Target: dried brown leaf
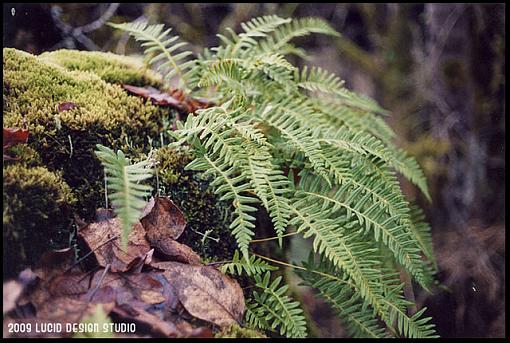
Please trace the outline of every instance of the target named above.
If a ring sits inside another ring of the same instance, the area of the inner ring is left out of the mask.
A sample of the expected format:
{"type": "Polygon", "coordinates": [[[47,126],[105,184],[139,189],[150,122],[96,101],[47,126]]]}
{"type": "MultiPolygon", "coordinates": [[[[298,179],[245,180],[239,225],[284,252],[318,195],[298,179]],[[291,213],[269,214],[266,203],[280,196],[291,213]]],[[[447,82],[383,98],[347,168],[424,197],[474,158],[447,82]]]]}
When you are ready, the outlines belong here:
{"type": "Polygon", "coordinates": [[[61,275],[71,267],[72,267],[75,259],[75,254],[72,248],[66,248],[65,249],[48,251],[43,254],[35,267],[34,272],[39,278],[46,281],[51,279],[56,276],[61,275]]]}
{"type": "Polygon", "coordinates": [[[151,245],[163,239],[170,238],[174,240],[178,239],[184,230],[186,225],[184,215],[180,209],[167,197],[156,197],[151,199],[142,212],[141,223],[145,229],[147,236],[147,238],[151,245]]]}
{"type": "Polygon", "coordinates": [[[225,327],[234,324],[238,324],[241,322],[245,308],[244,298],[242,290],[236,281],[230,278],[213,267],[205,266],[196,266],[175,262],[161,262],[153,265],[156,267],[164,270],[164,274],[176,291],[179,300],[187,311],[196,318],[211,322],[221,327],[225,327]]]}
{"type": "Polygon", "coordinates": [[[29,135],[29,131],[28,130],[8,128],[3,128],[3,160],[19,160],[16,158],[6,155],[6,151],[11,147],[17,144],[23,144],[27,143],[29,135]]]}
{"type": "Polygon", "coordinates": [[[16,129],[10,128],[3,128],[3,147],[4,153],[7,148],[8,148],[14,145],[22,143],[27,143],[29,135],[29,131],[17,128],[16,129]]]}
{"type": "Polygon", "coordinates": [[[148,88],[134,86],[123,84],[122,87],[132,94],[140,96],[146,99],[150,99],[153,104],[161,106],[170,106],[175,108],[182,111],[182,106],[179,100],[174,98],[171,94],[162,92],[152,87],[146,87],[148,88]]]}
{"type": "MultiPolygon", "coordinates": [[[[104,269],[96,271],[94,275],[83,274],[77,274],[63,275],[52,280],[49,286],[49,292],[51,297],[70,296],[80,300],[100,303],[107,302],[114,302],[118,304],[128,304],[135,307],[145,309],[151,309],[155,311],[164,311],[176,309],[178,301],[175,292],[161,272],[135,273],[104,273],[104,269]]],[[[40,307],[41,302],[34,299],[40,307]]],[[[48,300],[48,296],[43,299],[48,300]]]]}
{"type": "Polygon", "coordinates": [[[109,303],[97,304],[91,303],[72,297],[56,297],[47,302],[40,307],[37,312],[37,318],[47,320],[52,320],[56,322],[79,322],[83,317],[92,315],[95,311],[95,306],[102,305],[105,312],[108,315],[115,305],[114,303],[109,303]]]}
{"type": "Polygon", "coordinates": [[[61,112],[73,109],[78,108],[78,106],[76,103],[68,101],[69,102],[64,102],[59,104],[58,107],[58,112],[61,112]]]}
{"type": "Polygon", "coordinates": [[[171,239],[167,238],[162,240],[157,241],[154,245],[155,249],[156,249],[163,254],[170,260],[194,265],[200,265],[200,256],[189,247],[188,246],[171,239]]]}
{"type": "Polygon", "coordinates": [[[125,252],[120,245],[119,239],[121,231],[120,222],[118,218],[112,218],[89,224],[78,231],[78,235],[82,238],[93,252],[100,266],[105,267],[109,264],[112,272],[123,272],[127,271],[136,264],[135,260],[140,259],[144,260],[151,249],[145,237],[145,231],[140,223],[134,224],[128,238],[128,245],[125,252]]]}

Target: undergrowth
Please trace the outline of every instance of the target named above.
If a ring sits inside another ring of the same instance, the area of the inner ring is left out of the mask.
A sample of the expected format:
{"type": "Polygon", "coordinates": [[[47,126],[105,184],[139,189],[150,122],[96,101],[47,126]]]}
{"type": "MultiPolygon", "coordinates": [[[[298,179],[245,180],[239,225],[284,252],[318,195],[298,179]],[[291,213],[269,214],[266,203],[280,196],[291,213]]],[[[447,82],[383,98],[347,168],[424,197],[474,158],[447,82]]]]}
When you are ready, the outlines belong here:
{"type": "Polygon", "coordinates": [[[252,276],[256,290],[247,302],[246,324],[253,328],[274,331],[289,337],[307,337],[306,321],[299,303],[286,294],[289,286],[270,273],[280,266],[293,267],[306,285],[314,287],[344,322],[352,337],[436,337],[434,326],[424,314],[425,308],[411,315],[412,302],[405,298],[401,273],[407,274],[421,287],[431,290],[435,265],[429,226],[423,222],[421,211],[407,201],[400,188],[397,172],[411,181],[429,198],[426,181],[416,161],[393,143],[394,133],[383,119],[387,112],[370,99],[347,90],[339,77],[319,67],[296,68],[285,57],[291,53],[303,57],[306,53],[292,43],[292,39],[314,33],[339,36],[326,22],[316,18],[286,19],[275,16],[264,16],[242,24],[243,32],[239,34],[229,29],[226,35],[218,35],[222,44],[195,57],[185,43],[162,26],[138,22],[110,25],[127,32],[142,44],[148,64],[156,68],[169,84],[176,80],[185,93],[207,98],[216,105],[187,116],[186,122],[177,121],[177,129],[168,132],[175,140],[170,147],[189,146],[195,157],[185,168],[204,172],[204,176],[212,179],[211,186],[222,200],[232,202],[235,215],[229,227],[240,251],[221,268],[228,273],[252,276]],[[251,248],[256,229],[255,215],[259,206],[265,207],[271,219],[278,242],[282,246],[284,236],[299,235],[312,240],[313,252],[309,260],[298,266],[255,254],[251,248]]]}

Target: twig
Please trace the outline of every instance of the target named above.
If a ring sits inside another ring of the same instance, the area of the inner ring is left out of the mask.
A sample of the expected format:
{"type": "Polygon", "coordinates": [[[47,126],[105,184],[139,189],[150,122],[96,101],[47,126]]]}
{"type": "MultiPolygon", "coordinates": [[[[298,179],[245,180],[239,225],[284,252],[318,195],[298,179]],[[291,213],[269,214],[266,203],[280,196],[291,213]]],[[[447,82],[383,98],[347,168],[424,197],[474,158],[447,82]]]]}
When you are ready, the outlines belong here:
{"type": "Polygon", "coordinates": [[[103,26],[115,13],[119,7],[120,3],[111,3],[105,12],[99,18],[94,21],[79,28],[83,33],[88,33],[96,30],[103,26]]]}
{"type": "Polygon", "coordinates": [[[105,278],[107,273],[108,272],[110,268],[110,264],[107,264],[100,279],[97,284],[88,297],[87,302],[88,303],[90,303],[96,292],[97,292],[105,278]]]}
{"type": "Polygon", "coordinates": [[[99,18],[88,24],[78,27],[74,27],[64,22],[60,18],[62,10],[59,6],[51,6],[51,15],[56,27],[62,32],[63,40],[55,45],[52,49],[55,49],[64,46],[71,49],[76,48],[75,41],[80,43],[89,50],[99,50],[99,48],[92,40],[85,36],[85,33],[89,33],[102,27],[115,13],[121,3],[111,3],[107,9],[99,18]]]}
{"type": "Polygon", "coordinates": [[[74,263],[63,272],[66,273],[69,271],[84,260],[94,252],[103,246],[112,241],[116,239],[118,239],[119,236],[118,235],[109,239],[103,243],[102,243],[97,247],[86,254],[74,263]]]}

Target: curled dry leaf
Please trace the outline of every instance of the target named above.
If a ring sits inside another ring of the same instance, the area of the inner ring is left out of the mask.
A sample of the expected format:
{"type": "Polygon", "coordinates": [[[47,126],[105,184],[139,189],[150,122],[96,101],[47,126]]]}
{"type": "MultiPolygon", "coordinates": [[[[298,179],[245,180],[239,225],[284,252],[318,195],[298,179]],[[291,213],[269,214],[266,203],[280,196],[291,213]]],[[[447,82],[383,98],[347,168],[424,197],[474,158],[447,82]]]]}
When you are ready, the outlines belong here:
{"type": "Polygon", "coordinates": [[[23,144],[27,143],[29,135],[29,131],[28,130],[8,128],[3,128],[3,160],[15,160],[18,158],[14,158],[7,155],[6,154],[7,149],[17,144],[23,144]]]}
{"type": "Polygon", "coordinates": [[[152,103],[161,106],[169,106],[186,115],[189,113],[195,113],[196,110],[214,106],[214,104],[202,98],[194,98],[186,95],[182,90],[176,89],[171,89],[166,92],[162,92],[155,88],[151,87],[139,87],[123,84],[122,87],[132,94],[140,96],[146,99],[150,99],[152,103]]]}
{"type": "Polygon", "coordinates": [[[178,111],[183,109],[180,102],[176,99],[170,94],[161,92],[157,89],[152,87],[143,88],[145,87],[139,87],[123,84],[122,87],[132,94],[140,96],[146,99],[150,99],[153,104],[161,106],[170,106],[176,108],[178,111]]]}
{"type": "Polygon", "coordinates": [[[141,223],[145,230],[147,235],[147,238],[151,244],[161,239],[170,238],[174,240],[178,239],[184,230],[186,223],[183,212],[167,197],[153,197],[149,202],[142,212],[141,223]]]}
{"type": "Polygon", "coordinates": [[[203,109],[214,106],[214,104],[206,99],[202,98],[194,98],[186,95],[183,91],[178,89],[173,88],[168,91],[169,95],[170,94],[176,99],[181,102],[182,106],[184,107],[182,112],[186,114],[191,113],[195,113],[195,111],[199,109],[203,109]]]}
{"type": "Polygon", "coordinates": [[[174,240],[167,238],[168,239],[157,240],[153,246],[161,253],[165,255],[170,260],[189,264],[194,265],[200,265],[200,256],[189,247],[174,240]]]}
{"type": "Polygon", "coordinates": [[[61,112],[73,109],[78,108],[78,106],[77,104],[73,102],[68,101],[66,102],[60,103],[58,106],[58,112],[61,112]]]}
{"type": "Polygon", "coordinates": [[[148,266],[152,262],[153,252],[154,254],[154,249],[152,249],[143,256],[142,257],[138,257],[131,262],[127,267],[127,269],[135,273],[140,273],[142,270],[143,266],[147,264],[148,266]]]}
{"type": "Polygon", "coordinates": [[[154,315],[140,308],[135,308],[127,304],[117,305],[112,312],[126,319],[134,321],[138,323],[146,326],[155,334],[159,336],[168,337],[182,337],[180,333],[175,324],[171,322],[165,321],[154,315]]]}
{"type": "Polygon", "coordinates": [[[161,273],[154,272],[142,273],[105,273],[102,268],[93,275],[83,273],[79,274],[63,275],[52,280],[48,288],[52,297],[71,296],[84,301],[103,303],[115,302],[117,304],[128,304],[131,306],[144,309],[157,311],[159,310],[164,311],[177,308],[177,297],[165,278],[161,273]]]}
{"type": "Polygon", "coordinates": [[[64,296],[62,297],[53,298],[40,307],[37,312],[37,318],[47,320],[53,320],[54,322],[69,323],[75,323],[80,322],[83,317],[92,315],[95,311],[95,306],[103,306],[104,313],[109,314],[115,305],[113,302],[99,304],[89,303],[82,300],[64,296]]]}
{"type": "Polygon", "coordinates": [[[78,236],[82,238],[94,254],[100,266],[105,267],[109,264],[112,272],[123,272],[127,271],[136,264],[135,260],[146,260],[147,255],[151,249],[145,237],[145,231],[140,223],[134,224],[128,238],[128,245],[125,252],[120,245],[119,239],[121,232],[120,222],[118,218],[112,218],[89,224],[78,231],[78,236]]]}
{"type": "Polygon", "coordinates": [[[141,221],[142,225],[145,229],[147,239],[152,247],[157,251],[172,260],[185,263],[194,264],[200,264],[200,256],[187,246],[175,241],[181,235],[185,228],[186,224],[182,211],[167,197],[153,197],[144,209],[142,213],[141,221]]]}
{"type": "Polygon", "coordinates": [[[205,338],[212,338],[212,331],[206,327],[193,328],[189,323],[185,322],[174,323],[169,321],[164,321],[157,316],[145,310],[139,308],[135,308],[127,304],[115,306],[112,312],[126,320],[131,320],[147,327],[156,335],[165,337],[180,338],[200,337],[205,338]]]}
{"type": "Polygon", "coordinates": [[[179,300],[187,311],[195,317],[215,324],[221,327],[225,327],[234,324],[240,324],[245,310],[244,296],[241,288],[236,281],[230,278],[213,267],[203,266],[196,266],[175,262],[159,262],[152,265],[165,271],[164,274],[176,291],[179,300]]]}
{"type": "Polygon", "coordinates": [[[8,148],[14,145],[22,143],[22,144],[27,143],[29,135],[29,131],[17,128],[16,129],[10,128],[3,128],[3,147],[4,151],[8,148]]]}

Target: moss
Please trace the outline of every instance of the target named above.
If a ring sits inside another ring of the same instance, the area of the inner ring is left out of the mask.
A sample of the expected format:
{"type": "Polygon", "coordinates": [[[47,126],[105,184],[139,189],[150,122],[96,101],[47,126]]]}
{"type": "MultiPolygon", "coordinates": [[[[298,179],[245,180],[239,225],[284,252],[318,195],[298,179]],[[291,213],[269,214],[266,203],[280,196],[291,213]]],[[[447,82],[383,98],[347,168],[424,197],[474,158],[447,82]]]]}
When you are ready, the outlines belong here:
{"type": "Polygon", "coordinates": [[[236,325],[233,325],[215,334],[215,338],[268,338],[265,335],[255,330],[254,330],[247,328],[242,328],[236,325]]]}
{"type": "Polygon", "coordinates": [[[43,164],[51,171],[62,171],[64,179],[79,197],[77,212],[87,219],[94,215],[96,207],[102,203],[103,175],[101,166],[93,152],[97,143],[126,151],[129,156],[136,156],[143,151],[148,137],[157,137],[161,127],[160,118],[164,115],[168,115],[168,110],[156,107],[140,98],[129,95],[120,86],[107,83],[98,76],[90,72],[80,71],[71,71],[44,58],[13,49],[4,49],[4,127],[21,127],[25,124],[30,132],[28,145],[40,155],[43,164]],[[59,112],[58,105],[67,101],[73,102],[78,107],[70,110],[59,112]]]}
{"type": "Polygon", "coordinates": [[[43,167],[29,167],[19,163],[5,166],[3,170],[4,185],[3,198],[3,239],[4,243],[3,256],[4,278],[13,276],[24,268],[36,261],[42,253],[50,247],[61,247],[66,244],[69,236],[69,229],[71,225],[71,207],[77,201],[69,187],[62,179],[61,174],[51,172],[43,167]]]}
{"type": "Polygon", "coordinates": [[[173,201],[183,212],[187,221],[187,228],[178,240],[199,253],[204,260],[219,261],[232,258],[236,245],[235,239],[232,235],[229,225],[233,211],[230,204],[219,200],[209,185],[209,181],[202,179],[201,173],[185,170],[185,166],[192,160],[192,155],[186,150],[182,149],[178,150],[167,147],[162,147],[156,152],[155,157],[158,162],[157,168],[160,193],[171,197],[173,201]]]}
{"type": "Polygon", "coordinates": [[[91,72],[97,75],[107,82],[112,83],[122,83],[139,86],[147,86],[162,87],[162,80],[159,75],[146,68],[142,61],[134,57],[122,56],[111,53],[70,50],[62,50],[47,52],[40,55],[40,59],[57,64],[70,70],[86,71],[91,72]]]}
{"type": "MultiPolygon", "coordinates": [[[[8,167],[12,185],[23,184],[23,178],[17,180],[12,168],[22,169],[27,174],[30,167],[40,173],[46,171],[46,178],[41,179],[37,189],[25,191],[23,187],[12,186],[8,194],[4,192],[4,201],[15,204],[19,209],[15,211],[10,207],[4,207],[4,221],[9,222],[9,235],[21,237],[34,237],[33,230],[40,230],[40,222],[48,226],[46,238],[55,241],[62,238],[59,234],[69,227],[70,213],[76,213],[87,221],[94,220],[96,208],[104,206],[103,168],[94,153],[95,146],[99,143],[114,149],[122,149],[132,160],[140,160],[149,149],[149,139],[156,141],[172,114],[169,109],[157,107],[139,97],[130,95],[118,85],[107,82],[125,82],[122,67],[109,72],[99,66],[102,58],[111,58],[116,64],[117,58],[107,54],[62,51],[35,56],[18,50],[5,48],[4,53],[4,127],[26,127],[30,132],[28,143],[10,148],[9,155],[20,159],[4,167],[4,176],[8,167]],[[74,200],[66,202],[66,210],[57,211],[58,206],[50,200],[58,202],[65,194],[74,200]],[[59,103],[71,101],[78,107],[65,111],[58,111],[59,103]],[[27,200],[19,201],[20,196],[39,199],[39,203],[35,204],[27,200]],[[44,219],[44,215],[58,218],[57,223],[44,219]],[[36,212],[42,219],[35,216],[23,216],[24,211],[29,213],[36,212]],[[49,183],[48,174],[57,179],[49,183]]],[[[232,217],[232,209],[229,203],[221,202],[209,186],[209,180],[202,179],[201,173],[183,170],[193,157],[185,150],[173,150],[164,146],[157,151],[159,188],[161,195],[169,195],[186,216],[187,228],[179,240],[193,249],[205,259],[216,261],[230,259],[237,246],[229,228],[232,217]]],[[[48,248],[47,240],[42,240],[30,257],[35,259],[38,253],[48,248]]],[[[15,241],[20,254],[25,254],[28,241],[22,238],[15,241]]],[[[146,81],[136,69],[129,77],[134,77],[139,84],[146,81]]],[[[9,256],[3,256],[12,264],[18,264],[12,250],[9,256]]],[[[153,178],[154,189],[158,179],[153,178]]]]}
{"type": "Polygon", "coordinates": [[[39,154],[32,148],[27,145],[23,144],[18,144],[8,149],[7,155],[16,159],[21,163],[29,167],[33,167],[42,166],[42,160],[39,154]]]}

